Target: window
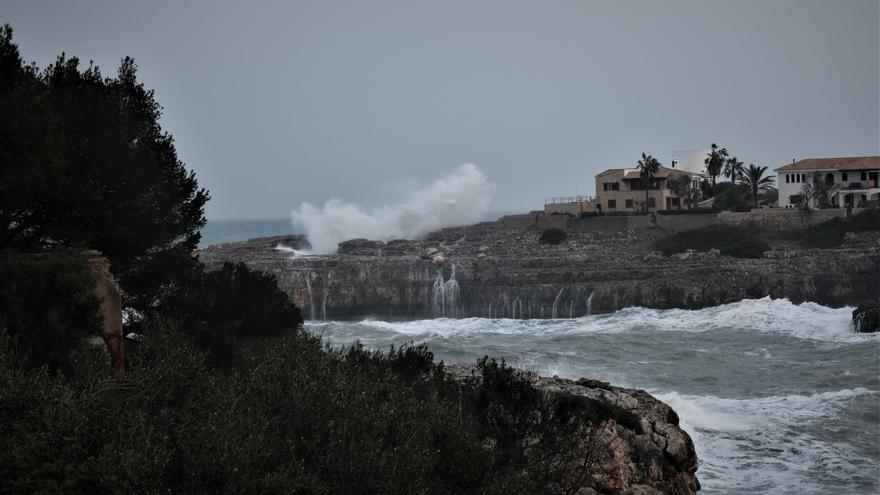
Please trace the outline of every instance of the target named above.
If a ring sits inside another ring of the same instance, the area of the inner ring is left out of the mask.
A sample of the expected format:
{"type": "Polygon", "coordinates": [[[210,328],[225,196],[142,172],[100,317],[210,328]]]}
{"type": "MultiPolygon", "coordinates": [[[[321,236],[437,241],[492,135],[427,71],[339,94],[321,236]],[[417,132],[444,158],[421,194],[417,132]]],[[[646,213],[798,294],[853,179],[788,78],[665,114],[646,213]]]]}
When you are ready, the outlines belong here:
{"type": "Polygon", "coordinates": [[[785,174],[785,179],[786,183],[790,183],[790,174],[785,174]]]}
{"type": "Polygon", "coordinates": [[[616,200],[608,200],[608,209],[616,209],[616,200]]]}
{"type": "Polygon", "coordinates": [[[628,208],[632,208],[634,207],[634,203],[633,199],[626,199],[625,202],[625,207],[628,208]]]}
{"type": "Polygon", "coordinates": [[[653,197],[649,197],[647,203],[648,207],[651,208],[655,207],[655,200],[653,197]]]}
{"type": "Polygon", "coordinates": [[[863,181],[867,180],[867,172],[863,171],[862,173],[861,171],[861,179],[859,179],[863,181]]]}
{"type": "Polygon", "coordinates": [[[613,182],[615,183],[603,183],[603,189],[606,191],[619,191],[620,187],[618,186],[620,186],[618,182],[613,182]]]}
{"type": "Polygon", "coordinates": [[[847,172],[842,172],[841,176],[841,180],[842,182],[846,182],[848,180],[848,176],[847,172]]]}

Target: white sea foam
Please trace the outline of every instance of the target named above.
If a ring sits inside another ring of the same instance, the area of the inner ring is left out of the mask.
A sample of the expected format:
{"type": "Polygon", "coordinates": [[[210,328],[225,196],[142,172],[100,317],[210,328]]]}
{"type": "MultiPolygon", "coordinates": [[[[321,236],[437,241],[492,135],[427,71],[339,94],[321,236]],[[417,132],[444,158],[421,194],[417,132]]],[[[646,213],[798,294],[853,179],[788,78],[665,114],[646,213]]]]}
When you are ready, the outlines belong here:
{"type": "Polygon", "coordinates": [[[405,201],[396,205],[388,205],[368,211],[362,207],[336,199],[329,200],[320,208],[307,202],[302,203],[299,209],[292,211],[291,217],[295,227],[305,232],[315,254],[327,254],[336,252],[338,243],[349,239],[364,238],[375,240],[388,240],[398,238],[413,239],[440,228],[479,222],[485,215],[496,186],[473,164],[464,164],[448,175],[439,179],[430,185],[410,193],[405,201]]]}
{"type": "Polygon", "coordinates": [[[652,392],[655,396],[670,405],[679,414],[681,427],[692,436],[701,462],[699,474],[705,488],[714,488],[717,493],[747,492],[752,493],[775,493],[784,487],[797,487],[797,493],[814,493],[823,492],[820,486],[832,479],[844,485],[853,477],[865,472],[864,466],[877,465],[877,461],[835,441],[806,433],[827,424],[834,425],[839,417],[856,399],[871,395],[874,402],[878,393],[861,387],[806,395],[793,395],[740,399],[687,395],[674,392],[652,392]]]}
{"type": "Polygon", "coordinates": [[[365,320],[359,324],[384,332],[405,335],[435,335],[449,338],[473,334],[528,335],[569,335],[595,333],[624,333],[636,331],[672,331],[697,333],[736,330],[750,330],[785,335],[797,338],[842,343],[854,343],[880,340],[880,334],[860,334],[853,331],[851,323],[852,307],[830,308],[812,303],[793,304],[788,300],[765,297],[697,310],[660,310],[637,307],[626,308],[611,314],[589,316],[573,319],[536,319],[526,320],[471,318],[455,319],[441,318],[426,320],[395,322],[365,320]]]}
{"type": "Polygon", "coordinates": [[[279,251],[292,254],[291,258],[306,256],[310,254],[309,252],[302,250],[298,250],[281,244],[277,244],[274,249],[279,251]]]}

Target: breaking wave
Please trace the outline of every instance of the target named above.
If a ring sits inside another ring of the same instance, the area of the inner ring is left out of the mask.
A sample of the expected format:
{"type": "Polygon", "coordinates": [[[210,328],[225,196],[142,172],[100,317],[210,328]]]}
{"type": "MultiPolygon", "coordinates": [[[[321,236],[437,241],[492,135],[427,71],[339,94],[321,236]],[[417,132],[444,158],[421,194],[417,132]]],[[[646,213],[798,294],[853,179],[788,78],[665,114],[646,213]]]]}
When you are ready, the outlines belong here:
{"type": "Polygon", "coordinates": [[[796,487],[796,493],[823,493],[830,484],[848,488],[846,492],[863,492],[855,486],[871,487],[877,481],[864,474],[877,470],[876,447],[870,446],[877,441],[877,432],[863,437],[864,444],[852,444],[851,433],[836,433],[842,426],[840,418],[851,414],[862,415],[876,411],[877,392],[862,387],[804,395],[793,395],[735,399],[653,391],[653,395],[670,405],[680,415],[682,428],[690,434],[698,447],[701,461],[699,476],[704,485],[721,489],[706,491],[726,493],[775,493],[782,487],[796,487]]]}
{"type": "Polygon", "coordinates": [[[524,334],[532,336],[573,335],[584,333],[625,333],[637,331],[672,331],[696,333],[747,329],[762,332],[780,334],[803,339],[845,343],[878,340],[879,334],[861,334],[853,332],[851,321],[852,307],[832,308],[813,303],[792,304],[788,299],[773,299],[767,297],[759,299],[749,299],[729,304],[697,310],[660,310],[637,307],[625,308],[614,313],[589,316],[572,319],[539,319],[523,320],[472,318],[456,319],[441,318],[426,320],[391,322],[376,320],[365,320],[357,323],[365,329],[383,333],[413,336],[434,335],[447,338],[474,334],[489,335],[511,335],[524,334]]]}
{"type": "Polygon", "coordinates": [[[339,242],[356,238],[365,238],[373,240],[410,239],[417,238],[433,230],[445,227],[474,223],[482,220],[487,212],[495,186],[474,164],[463,164],[452,173],[437,180],[430,185],[410,193],[405,201],[396,205],[388,205],[370,210],[338,199],[330,199],[321,208],[305,201],[298,210],[291,211],[293,225],[305,233],[312,247],[311,252],[315,254],[326,254],[335,253],[339,242]]]}

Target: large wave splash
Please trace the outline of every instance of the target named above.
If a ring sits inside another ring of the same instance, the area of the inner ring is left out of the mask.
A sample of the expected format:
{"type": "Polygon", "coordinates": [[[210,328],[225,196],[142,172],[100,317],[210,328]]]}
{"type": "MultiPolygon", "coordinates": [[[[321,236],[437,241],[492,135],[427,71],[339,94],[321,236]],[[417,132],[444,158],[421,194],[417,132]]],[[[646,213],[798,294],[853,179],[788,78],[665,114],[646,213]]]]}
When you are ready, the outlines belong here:
{"type": "Polygon", "coordinates": [[[305,233],[311,245],[313,254],[326,254],[335,253],[339,242],[356,238],[365,238],[373,240],[413,239],[440,228],[475,223],[483,219],[496,186],[474,165],[467,162],[448,175],[421,189],[410,192],[406,200],[396,205],[388,205],[370,210],[336,199],[328,200],[321,209],[307,201],[291,213],[292,222],[305,233]]]}

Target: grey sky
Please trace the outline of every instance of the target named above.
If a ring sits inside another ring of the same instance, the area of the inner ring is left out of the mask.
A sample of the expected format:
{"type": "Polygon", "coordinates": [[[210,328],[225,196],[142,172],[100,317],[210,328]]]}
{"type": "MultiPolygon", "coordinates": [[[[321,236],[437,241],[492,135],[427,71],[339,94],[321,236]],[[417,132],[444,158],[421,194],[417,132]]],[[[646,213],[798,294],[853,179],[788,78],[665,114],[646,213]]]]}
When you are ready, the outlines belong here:
{"type": "Polygon", "coordinates": [[[74,1],[0,0],[0,22],[11,24],[24,58],[44,66],[62,51],[99,64],[107,75],[114,73],[120,58],[131,54],[139,64],[141,78],[166,108],[162,126],[175,136],[180,156],[212,193],[208,218],[284,217],[304,200],[320,204],[332,196],[369,206],[398,201],[402,190],[429,182],[465,162],[473,162],[497,184],[492,209],[533,209],[542,207],[544,196],[593,193],[593,175],[607,168],[633,165],[643,150],[667,163],[673,150],[707,147],[714,140],[744,161],[777,166],[798,157],[880,154],[880,9],[877,0],[637,1],[317,1],[313,2],[129,1],[74,1]]]}

